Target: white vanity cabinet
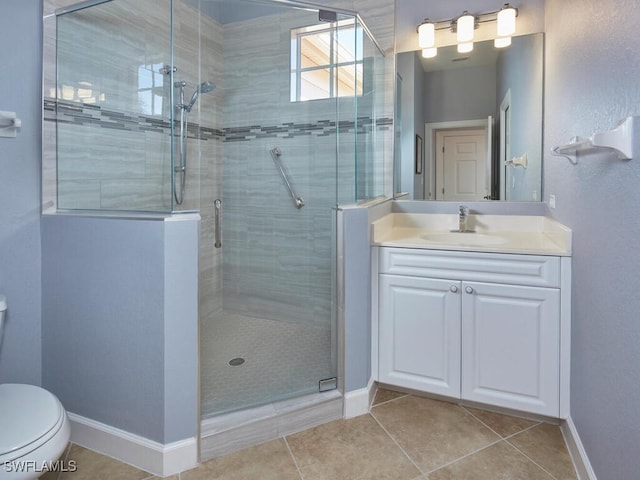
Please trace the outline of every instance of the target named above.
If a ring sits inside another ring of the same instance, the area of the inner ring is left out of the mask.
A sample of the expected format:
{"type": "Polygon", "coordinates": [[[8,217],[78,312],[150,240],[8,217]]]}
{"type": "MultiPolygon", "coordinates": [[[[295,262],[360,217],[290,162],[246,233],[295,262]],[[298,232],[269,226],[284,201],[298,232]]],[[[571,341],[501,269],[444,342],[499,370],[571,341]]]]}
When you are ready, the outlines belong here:
{"type": "Polygon", "coordinates": [[[568,326],[569,298],[570,272],[568,257],[377,247],[377,262],[373,263],[377,273],[378,381],[382,383],[542,415],[563,418],[568,416],[568,326]]]}

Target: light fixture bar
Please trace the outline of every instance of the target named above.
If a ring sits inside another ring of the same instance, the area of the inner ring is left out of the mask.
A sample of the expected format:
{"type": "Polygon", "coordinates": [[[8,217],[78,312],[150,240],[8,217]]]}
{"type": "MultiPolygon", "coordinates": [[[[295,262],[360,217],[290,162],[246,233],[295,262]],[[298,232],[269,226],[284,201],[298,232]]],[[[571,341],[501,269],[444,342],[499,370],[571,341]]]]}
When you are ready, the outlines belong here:
{"type": "Polygon", "coordinates": [[[511,36],[515,34],[518,9],[512,6],[507,3],[499,10],[477,14],[472,14],[465,10],[460,17],[433,22],[426,18],[417,28],[418,42],[424,58],[434,58],[437,54],[435,31],[444,30],[449,30],[456,35],[458,53],[467,53],[473,50],[474,30],[478,28],[480,24],[493,22],[497,22],[497,35],[494,41],[495,48],[503,48],[511,45],[511,36]]]}
{"type": "MultiPolygon", "coordinates": [[[[506,4],[502,9],[478,14],[470,14],[475,16],[477,26],[481,24],[493,22],[497,22],[499,13],[510,4],[506,4]]],[[[431,22],[434,26],[434,31],[449,30],[456,34],[456,22],[457,18],[442,20],[431,22]]],[[[509,6],[508,8],[515,10],[515,17],[517,17],[519,13],[517,8],[509,6]]]]}

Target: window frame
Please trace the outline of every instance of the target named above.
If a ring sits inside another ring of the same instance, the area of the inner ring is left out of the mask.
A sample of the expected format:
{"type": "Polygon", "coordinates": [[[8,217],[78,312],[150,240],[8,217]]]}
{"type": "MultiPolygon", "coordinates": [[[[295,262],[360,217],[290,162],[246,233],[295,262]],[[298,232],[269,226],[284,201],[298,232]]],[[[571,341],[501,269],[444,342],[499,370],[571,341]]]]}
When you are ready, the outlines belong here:
{"type": "Polygon", "coordinates": [[[318,100],[329,100],[338,98],[339,88],[337,77],[337,72],[341,68],[353,66],[357,80],[358,64],[361,68],[361,84],[359,89],[357,83],[354,87],[355,96],[362,96],[365,90],[364,85],[364,29],[353,18],[333,23],[328,26],[322,24],[295,28],[291,29],[291,46],[290,101],[294,103],[318,100]],[[302,43],[304,38],[325,32],[329,33],[329,63],[320,65],[302,67],[302,43]],[[301,99],[303,73],[328,69],[329,75],[328,96],[319,98],[301,99]],[[353,55],[354,61],[339,62],[335,46],[340,42],[336,37],[340,30],[352,30],[355,37],[353,55]]]}

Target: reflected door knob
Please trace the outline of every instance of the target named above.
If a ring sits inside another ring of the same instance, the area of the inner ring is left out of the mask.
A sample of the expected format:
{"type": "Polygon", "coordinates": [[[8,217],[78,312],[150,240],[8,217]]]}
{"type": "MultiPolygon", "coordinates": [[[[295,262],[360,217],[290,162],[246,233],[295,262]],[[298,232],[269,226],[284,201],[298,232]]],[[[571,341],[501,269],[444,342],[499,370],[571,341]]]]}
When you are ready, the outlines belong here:
{"type": "Polygon", "coordinates": [[[453,293],[457,293],[458,291],[458,287],[454,285],[453,284],[450,288],[450,291],[453,293]]]}
{"type": "Polygon", "coordinates": [[[465,289],[466,293],[469,294],[473,293],[474,291],[474,289],[472,287],[468,286],[465,289]]]}

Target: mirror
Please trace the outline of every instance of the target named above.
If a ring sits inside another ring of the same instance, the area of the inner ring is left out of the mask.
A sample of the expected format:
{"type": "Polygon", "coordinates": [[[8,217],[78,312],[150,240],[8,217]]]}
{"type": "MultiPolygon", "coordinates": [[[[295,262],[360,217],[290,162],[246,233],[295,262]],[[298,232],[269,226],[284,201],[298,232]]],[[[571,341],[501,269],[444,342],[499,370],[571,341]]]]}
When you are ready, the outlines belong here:
{"type": "Polygon", "coordinates": [[[541,201],[544,41],[542,33],[512,37],[512,46],[497,50],[491,41],[477,42],[471,53],[459,54],[455,45],[439,48],[436,58],[423,59],[420,51],[396,54],[397,79],[396,104],[396,141],[395,156],[396,192],[402,192],[399,198],[460,201],[502,200],[515,201],[541,201]]]}

